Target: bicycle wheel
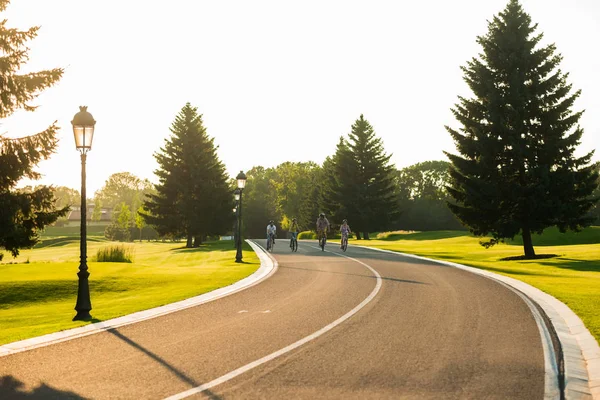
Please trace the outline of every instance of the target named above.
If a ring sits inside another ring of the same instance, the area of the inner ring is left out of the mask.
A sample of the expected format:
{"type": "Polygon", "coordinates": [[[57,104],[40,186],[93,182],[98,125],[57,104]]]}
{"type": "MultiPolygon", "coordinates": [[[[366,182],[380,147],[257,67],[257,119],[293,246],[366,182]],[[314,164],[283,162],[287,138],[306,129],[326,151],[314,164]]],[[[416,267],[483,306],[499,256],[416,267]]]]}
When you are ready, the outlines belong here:
{"type": "Polygon", "coordinates": [[[345,238],[343,239],[342,250],[345,252],[347,249],[348,242],[347,238],[345,238]]]}
{"type": "Polygon", "coordinates": [[[297,239],[294,239],[293,242],[293,251],[296,252],[297,252],[298,246],[298,244],[297,239]]]}

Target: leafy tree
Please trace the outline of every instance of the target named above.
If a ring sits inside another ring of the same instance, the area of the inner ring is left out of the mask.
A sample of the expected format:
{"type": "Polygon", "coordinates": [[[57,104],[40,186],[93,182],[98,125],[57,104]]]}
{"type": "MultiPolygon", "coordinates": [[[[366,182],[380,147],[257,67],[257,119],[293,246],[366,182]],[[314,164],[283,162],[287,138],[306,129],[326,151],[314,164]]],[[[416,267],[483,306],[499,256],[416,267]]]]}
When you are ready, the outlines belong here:
{"type": "Polygon", "coordinates": [[[152,184],[146,179],[143,180],[129,172],[121,172],[110,175],[102,188],[95,193],[95,197],[101,200],[105,207],[113,208],[123,202],[130,206],[130,209],[137,209],[143,200],[146,193],[152,192],[152,184]]]}
{"type": "Polygon", "coordinates": [[[182,235],[187,238],[187,247],[199,246],[205,236],[222,234],[230,230],[232,222],[233,197],[228,183],[224,165],[217,156],[214,140],[208,136],[202,121],[202,115],[197,113],[197,108],[187,103],[176,117],[171,127],[171,137],[165,140],[165,146],[154,155],[160,167],[155,172],[160,182],[156,186],[156,194],[149,194],[149,200],[144,202],[144,207],[147,212],[144,217],[149,224],[154,225],[160,234],[182,235]]]}
{"type": "Polygon", "coordinates": [[[373,128],[367,120],[361,115],[353,125],[347,139],[341,138],[337,146],[335,155],[326,161],[331,164],[331,168],[324,166],[325,171],[330,171],[327,180],[327,186],[324,192],[323,204],[339,223],[341,218],[348,218],[355,232],[363,232],[365,239],[369,238],[367,233],[388,228],[398,215],[397,202],[395,196],[393,167],[390,163],[391,155],[385,154],[381,139],[376,136],[373,128]]]}
{"type": "Polygon", "coordinates": [[[94,208],[92,213],[91,220],[97,222],[101,220],[102,214],[102,201],[100,197],[95,197],[94,202],[94,208]]]}
{"type": "Polygon", "coordinates": [[[138,229],[140,234],[139,239],[141,243],[142,240],[142,233],[145,226],[146,228],[146,222],[144,216],[143,218],[144,210],[143,206],[140,206],[137,211],[136,213],[135,220],[135,224],[138,229]]]}
{"type": "Polygon", "coordinates": [[[247,180],[246,186],[243,192],[243,198],[242,223],[243,235],[247,237],[262,237],[266,236],[266,227],[270,219],[279,222],[282,218],[280,208],[277,201],[277,196],[274,187],[275,172],[273,168],[266,169],[261,166],[257,166],[246,172],[247,180]]]}
{"type": "Polygon", "coordinates": [[[78,190],[63,186],[53,187],[54,196],[56,199],[56,207],[74,206],[73,205],[77,206],[81,204],[81,196],[78,190]]]}
{"type": "Polygon", "coordinates": [[[116,206],[113,212],[111,224],[106,227],[105,231],[105,235],[109,240],[127,241],[131,240],[130,229],[131,212],[128,206],[125,202],[121,202],[120,204],[116,206]]]}
{"type": "Polygon", "coordinates": [[[448,171],[450,163],[443,161],[426,161],[404,168],[396,173],[397,196],[401,212],[396,226],[400,229],[425,231],[430,230],[455,230],[464,228],[447,206],[448,195],[445,187],[449,182],[449,176],[448,171]]]}
{"type": "Polygon", "coordinates": [[[477,40],[483,51],[478,58],[474,58],[463,68],[464,78],[475,96],[469,99],[459,96],[459,102],[452,111],[462,127],[459,131],[447,127],[460,155],[446,153],[452,163],[450,170],[451,180],[448,190],[454,200],[449,206],[462,222],[476,235],[492,235],[491,239],[481,243],[487,247],[522,232],[525,258],[535,257],[531,233],[541,233],[546,227],[557,225],[562,233],[568,229],[577,230],[591,222],[588,212],[596,201],[589,196],[596,187],[597,174],[589,164],[592,152],[578,158],[574,153],[583,133],[578,123],[582,113],[571,110],[581,91],[572,92],[572,85],[567,83],[568,75],[557,68],[563,57],[556,53],[555,45],[539,46],[543,34],[534,34],[536,28],[517,0],[511,0],[505,9],[488,24],[488,32],[477,40]]]}
{"type": "MultiPolygon", "coordinates": [[[[68,207],[57,209],[52,187],[40,186],[30,192],[16,191],[15,187],[21,178],[39,179],[40,174],[34,170],[40,161],[47,159],[56,151],[58,126],[54,123],[44,131],[34,135],[13,139],[0,135],[0,247],[10,252],[14,256],[19,255],[19,249],[32,247],[39,239],[38,232],[68,212],[68,207]]],[[[0,48],[2,52],[0,59],[0,118],[6,118],[19,109],[33,111],[37,108],[30,103],[45,89],[56,83],[63,75],[63,69],[59,68],[37,72],[19,73],[22,67],[28,59],[27,41],[36,37],[39,27],[33,27],[24,31],[7,27],[4,19],[0,24],[0,48]]],[[[5,10],[10,1],[0,0],[0,12],[5,10]]]]}

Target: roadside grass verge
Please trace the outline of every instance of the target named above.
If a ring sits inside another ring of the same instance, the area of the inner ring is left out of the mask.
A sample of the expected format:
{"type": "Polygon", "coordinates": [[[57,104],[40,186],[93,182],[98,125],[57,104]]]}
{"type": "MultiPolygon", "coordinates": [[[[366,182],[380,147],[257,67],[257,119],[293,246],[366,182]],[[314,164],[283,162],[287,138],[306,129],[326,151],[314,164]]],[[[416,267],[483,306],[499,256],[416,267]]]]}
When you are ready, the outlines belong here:
{"type": "MultiPolygon", "coordinates": [[[[595,338],[600,344],[600,251],[599,240],[593,244],[577,244],[543,247],[534,242],[537,254],[552,253],[558,256],[553,258],[530,260],[520,260],[500,261],[504,258],[523,255],[523,248],[516,245],[502,244],[486,249],[479,245],[479,239],[464,233],[455,237],[442,232],[422,232],[433,238],[426,240],[416,240],[409,238],[412,234],[406,239],[388,240],[352,241],[351,244],[368,246],[418,255],[434,259],[450,261],[508,276],[525,282],[553,296],[567,305],[578,315],[595,338]]],[[[541,237],[543,243],[551,243],[557,241],[556,237],[560,233],[550,230],[547,238],[541,237]]],[[[588,236],[600,231],[599,227],[591,227],[588,232],[578,237],[588,242],[588,236]]],[[[577,242],[572,235],[571,242],[577,242]]]]}
{"type": "MultiPolygon", "coordinates": [[[[195,249],[185,249],[182,243],[130,243],[135,252],[135,258],[133,263],[97,262],[88,261],[93,322],[102,321],[193,297],[234,283],[252,274],[260,265],[260,261],[249,245],[244,243],[243,251],[244,263],[235,263],[235,249],[230,241],[209,242],[195,249]]],[[[90,322],[72,321],[77,294],[79,257],[79,241],[61,246],[26,250],[15,260],[5,256],[5,262],[0,265],[0,345],[36,336],[85,325],[90,322]],[[29,258],[29,264],[24,263],[29,258]]],[[[99,248],[118,242],[88,242],[88,254],[95,254],[99,248]]]]}

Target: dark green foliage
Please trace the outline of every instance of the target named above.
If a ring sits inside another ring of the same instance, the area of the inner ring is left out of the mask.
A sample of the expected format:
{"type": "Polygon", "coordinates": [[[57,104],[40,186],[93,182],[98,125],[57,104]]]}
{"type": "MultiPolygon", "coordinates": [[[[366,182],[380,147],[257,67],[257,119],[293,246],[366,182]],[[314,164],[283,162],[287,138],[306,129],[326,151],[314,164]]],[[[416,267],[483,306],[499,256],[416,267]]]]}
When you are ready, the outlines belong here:
{"type": "Polygon", "coordinates": [[[424,231],[465,229],[447,206],[448,195],[445,187],[449,181],[448,169],[450,164],[445,161],[426,161],[404,168],[396,173],[396,184],[397,196],[401,212],[396,225],[396,229],[424,231]]]}
{"type": "Polygon", "coordinates": [[[266,169],[261,166],[257,167],[253,167],[250,171],[246,172],[247,180],[246,186],[243,192],[242,205],[242,221],[243,236],[258,238],[266,237],[266,227],[270,220],[274,220],[279,229],[282,216],[279,210],[281,208],[278,204],[273,180],[275,173],[273,168],[266,169]]]}
{"type": "Polygon", "coordinates": [[[229,232],[233,223],[233,197],[228,183],[224,165],[218,158],[213,139],[209,137],[203,124],[201,115],[197,114],[197,108],[187,103],[176,117],[171,127],[171,137],[165,140],[165,146],[154,155],[160,167],[155,172],[159,179],[155,194],[149,194],[149,200],[144,202],[144,208],[147,212],[144,216],[149,224],[154,226],[160,235],[170,235],[174,237],[185,236],[187,240],[187,247],[198,246],[206,236],[229,232]]]}
{"type": "Polygon", "coordinates": [[[588,213],[594,202],[590,196],[596,185],[597,175],[589,164],[592,153],[577,158],[574,153],[584,130],[577,124],[583,112],[573,112],[572,107],[581,91],[572,92],[572,85],[567,83],[568,75],[557,69],[562,58],[553,45],[538,47],[542,34],[534,34],[536,28],[517,0],[511,0],[505,9],[489,23],[487,34],[477,38],[483,50],[479,58],[474,58],[463,68],[464,78],[475,95],[470,99],[459,97],[459,102],[452,111],[462,127],[459,131],[447,127],[455,142],[459,155],[447,154],[452,164],[450,169],[451,181],[447,188],[453,199],[450,208],[475,235],[482,236],[492,234],[492,239],[482,244],[488,246],[522,232],[525,256],[535,257],[531,236],[533,232],[540,233],[547,227],[556,225],[562,231],[568,229],[577,230],[593,221],[588,213]]]}
{"type": "MultiPolygon", "coordinates": [[[[40,161],[47,159],[56,149],[58,128],[55,123],[47,129],[35,135],[16,139],[7,138],[0,135],[0,247],[9,251],[16,257],[19,253],[19,249],[32,247],[39,241],[38,232],[68,212],[68,207],[56,208],[52,187],[39,186],[32,190],[15,191],[15,186],[21,178],[37,179],[41,176],[34,169],[40,161]]],[[[5,20],[0,22],[0,49],[3,53],[0,59],[0,118],[6,118],[19,109],[34,111],[36,107],[30,103],[45,89],[51,86],[61,78],[63,70],[57,69],[21,74],[17,73],[28,59],[26,43],[37,35],[37,26],[25,31],[7,28],[5,20]]],[[[6,8],[8,1],[0,1],[0,12],[6,8]]]]}
{"type": "Polygon", "coordinates": [[[284,237],[283,231],[287,231],[292,218],[296,218],[301,229],[314,229],[314,222],[318,213],[318,193],[321,169],[318,165],[312,162],[285,162],[273,168],[255,167],[246,173],[248,179],[243,196],[243,229],[245,237],[262,237],[266,235],[266,227],[270,219],[275,220],[279,237],[284,237]]]}
{"type": "Polygon", "coordinates": [[[391,155],[385,155],[381,139],[376,137],[373,128],[365,118],[361,115],[352,126],[348,139],[340,138],[335,154],[324,162],[323,168],[325,172],[325,186],[323,191],[322,204],[330,218],[330,222],[340,224],[343,218],[347,218],[354,232],[364,232],[366,240],[369,232],[379,231],[388,229],[398,217],[398,208],[394,184],[394,168],[389,162],[391,155]]]}
{"type": "MultiPolygon", "coordinates": [[[[593,220],[593,225],[600,225],[600,203],[596,202],[591,209],[590,216],[593,220]]],[[[597,182],[597,186],[592,195],[595,198],[600,198],[600,177],[599,178],[597,182]]],[[[600,176],[600,167],[600,162],[596,162],[594,165],[594,169],[596,173],[600,176]]]]}

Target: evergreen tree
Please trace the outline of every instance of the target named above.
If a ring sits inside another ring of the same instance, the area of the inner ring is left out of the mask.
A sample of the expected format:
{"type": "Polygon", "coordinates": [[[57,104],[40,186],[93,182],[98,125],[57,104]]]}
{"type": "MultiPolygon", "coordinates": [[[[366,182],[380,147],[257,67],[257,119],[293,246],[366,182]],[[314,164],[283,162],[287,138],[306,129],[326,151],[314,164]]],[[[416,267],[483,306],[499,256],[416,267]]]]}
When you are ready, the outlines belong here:
{"type": "Polygon", "coordinates": [[[394,169],[390,162],[391,155],[385,154],[381,139],[376,137],[374,130],[368,121],[361,115],[352,126],[348,139],[341,138],[337,146],[336,153],[326,161],[323,168],[327,173],[326,182],[323,194],[323,204],[334,221],[339,224],[343,218],[348,219],[353,230],[358,233],[363,231],[365,240],[369,238],[369,232],[386,229],[398,215],[397,203],[394,193],[394,169]]]}
{"type": "Polygon", "coordinates": [[[511,0],[505,9],[488,24],[488,32],[477,40],[483,50],[479,58],[474,58],[463,68],[464,78],[475,96],[470,99],[459,97],[459,102],[452,111],[462,127],[459,131],[447,127],[455,142],[459,155],[447,154],[451,162],[449,192],[455,201],[449,205],[458,218],[476,235],[492,235],[491,239],[481,244],[489,246],[522,232],[525,257],[535,257],[531,233],[541,233],[546,227],[557,225],[562,232],[568,229],[577,230],[591,222],[588,212],[594,203],[590,195],[596,186],[597,175],[589,164],[592,152],[579,158],[573,155],[584,130],[577,124],[583,112],[572,112],[573,103],[580,96],[580,91],[572,92],[572,85],[567,83],[568,74],[564,74],[558,67],[562,57],[556,53],[555,45],[539,46],[543,34],[534,34],[537,28],[516,0],[511,0]]]}
{"type": "Polygon", "coordinates": [[[143,216],[149,224],[154,225],[161,235],[183,236],[187,238],[187,247],[198,246],[207,235],[217,235],[231,230],[233,198],[227,179],[224,166],[218,158],[213,139],[209,137],[203,124],[201,115],[197,114],[197,108],[187,103],[176,117],[171,127],[171,137],[165,140],[165,146],[154,155],[160,167],[155,172],[159,179],[159,183],[156,187],[156,194],[150,194],[143,207],[149,212],[143,216]]]}
{"type": "MultiPolygon", "coordinates": [[[[14,139],[0,136],[0,247],[11,252],[13,256],[18,256],[20,248],[29,248],[39,241],[37,232],[68,213],[68,206],[57,210],[52,188],[40,185],[30,192],[14,191],[16,185],[21,178],[38,179],[41,175],[33,169],[41,161],[49,158],[56,148],[58,126],[54,123],[44,131],[31,136],[14,139]]],[[[45,89],[51,86],[61,78],[64,71],[60,68],[49,70],[19,74],[21,67],[28,59],[26,42],[36,37],[39,27],[34,27],[24,31],[6,27],[6,19],[0,22],[0,49],[2,53],[0,60],[0,119],[8,117],[20,108],[32,112],[37,108],[30,103],[45,89]]],[[[6,10],[9,0],[0,0],[0,12],[6,10]]]]}

